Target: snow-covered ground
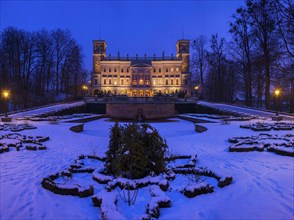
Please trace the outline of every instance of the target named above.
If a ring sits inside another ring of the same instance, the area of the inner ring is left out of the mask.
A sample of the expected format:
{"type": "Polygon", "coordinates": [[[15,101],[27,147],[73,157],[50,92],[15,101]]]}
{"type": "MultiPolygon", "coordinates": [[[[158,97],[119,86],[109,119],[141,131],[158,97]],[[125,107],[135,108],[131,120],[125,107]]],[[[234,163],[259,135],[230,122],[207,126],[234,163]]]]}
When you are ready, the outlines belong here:
{"type": "Polygon", "coordinates": [[[20,117],[35,116],[41,114],[43,114],[51,112],[58,111],[63,109],[70,108],[75,106],[79,106],[84,104],[84,101],[78,101],[76,102],[66,103],[62,104],[58,104],[46,107],[43,107],[35,109],[22,112],[11,114],[8,116],[13,117],[20,117]]]}
{"type": "MultiPolygon", "coordinates": [[[[189,199],[179,192],[169,191],[165,193],[171,200],[171,207],[160,209],[160,219],[294,219],[294,157],[282,156],[268,152],[248,152],[244,153],[230,152],[227,148],[231,145],[228,141],[228,137],[256,135],[263,132],[258,132],[240,128],[240,124],[248,124],[248,122],[232,122],[226,126],[219,123],[207,123],[203,125],[209,129],[204,133],[195,133],[193,123],[176,119],[169,122],[151,123],[167,141],[171,152],[173,153],[198,155],[199,164],[225,176],[233,176],[233,183],[225,188],[216,188],[214,193],[202,195],[189,199]]],[[[0,219],[101,219],[99,208],[94,207],[90,197],[82,198],[75,196],[59,195],[42,188],[41,183],[43,178],[69,167],[80,154],[94,154],[103,156],[107,149],[109,137],[109,128],[114,124],[104,119],[86,123],[82,133],[74,133],[68,129],[75,124],[69,123],[29,122],[38,129],[20,131],[21,134],[37,136],[38,135],[49,136],[50,140],[44,143],[48,149],[43,151],[13,150],[0,154],[0,219]]],[[[139,211],[122,203],[121,208],[122,215],[128,218],[132,217],[131,212],[139,211]]],[[[137,203],[144,202],[145,189],[138,193],[137,203]]],[[[266,133],[273,134],[286,134],[294,131],[272,131],[266,133]]],[[[2,135],[9,131],[0,131],[2,135]]],[[[85,179],[91,177],[84,174],[85,179]]]]}
{"type": "MultiPolygon", "coordinates": [[[[228,111],[242,113],[257,116],[270,118],[275,115],[275,113],[261,110],[254,109],[243,107],[235,106],[226,104],[209,102],[203,101],[199,101],[198,104],[203,105],[222,110],[228,111]]],[[[290,120],[294,121],[294,115],[280,113],[279,115],[284,116],[282,117],[286,120],[290,120]]]]}

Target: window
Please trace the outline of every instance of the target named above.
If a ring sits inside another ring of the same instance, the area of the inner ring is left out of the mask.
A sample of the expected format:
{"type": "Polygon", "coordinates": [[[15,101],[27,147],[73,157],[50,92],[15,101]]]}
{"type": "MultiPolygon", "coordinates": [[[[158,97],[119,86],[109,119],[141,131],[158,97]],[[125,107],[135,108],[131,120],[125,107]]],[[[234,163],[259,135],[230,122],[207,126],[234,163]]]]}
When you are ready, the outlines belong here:
{"type": "Polygon", "coordinates": [[[171,72],[175,71],[174,70],[174,68],[171,68],[171,72]]]}
{"type": "Polygon", "coordinates": [[[94,84],[97,85],[98,85],[98,79],[95,79],[94,84]]]}
{"type": "Polygon", "coordinates": [[[111,85],[111,79],[109,79],[109,85],[111,85]]]}
{"type": "Polygon", "coordinates": [[[166,72],[168,72],[168,68],[166,68],[166,72]]]}
{"type": "Polygon", "coordinates": [[[121,68],[121,72],[123,72],[123,68],[121,68]]]}
{"type": "Polygon", "coordinates": [[[159,68],[159,72],[161,72],[161,68],[159,68]]]}
{"type": "Polygon", "coordinates": [[[179,82],[177,78],[176,80],[176,85],[178,85],[178,81],[179,82]]]}
{"type": "Polygon", "coordinates": [[[116,68],[114,68],[114,72],[116,72],[116,68]]]}
{"type": "Polygon", "coordinates": [[[121,79],[121,85],[125,84],[123,83],[123,79],[121,79]]]}
{"type": "Polygon", "coordinates": [[[187,83],[187,79],[185,79],[184,82],[185,85],[189,84],[187,83]]]}
{"type": "Polygon", "coordinates": [[[111,68],[109,68],[109,72],[111,72],[111,68]]]}
{"type": "Polygon", "coordinates": [[[153,85],[156,85],[156,80],[154,78],[153,83],[153,85]]]}
{"type": "Polygon", "coordinates": [[[155,67],[153,70],[154,74],[156,71],[155,67]]]}
{"type": "Polygon", "coordinates": [[[104,85],[106,85],[106,79],[104,79],[104,85]]]}
{"type": "Polygon", "coordinates": [[[127,68],[127,72],[129,72],[129,68],[127,68]]]}
{"type": "Polygon", "coordinates": [[[179,71],[179,68],[177,66],[176,71],[179,71]]]}
{"type": "Polygon", "coordinates": [[[106,68],[104,68],[104,72],[106,72],[106,68]]]}
{"type": "Polygon", "coordinates": [[[171,79],[171,85],[173,85],[173,79],[171,79]]]}
{"type": "Polygon", "coordinates": [[[168,79],[166,79],[166,85],[168,85],[168,79]]]}

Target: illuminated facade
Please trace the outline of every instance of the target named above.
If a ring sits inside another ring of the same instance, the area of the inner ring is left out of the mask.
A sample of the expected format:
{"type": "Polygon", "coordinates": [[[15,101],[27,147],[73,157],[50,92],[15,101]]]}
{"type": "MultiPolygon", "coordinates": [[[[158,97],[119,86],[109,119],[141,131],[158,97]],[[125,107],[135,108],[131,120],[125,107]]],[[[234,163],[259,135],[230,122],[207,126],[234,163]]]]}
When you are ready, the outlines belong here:
{"type": "Polygon", "coordinates": [[[98,95],[102,92],[107,93],[109,92],[116,95],[127,95],[133,97],[153,96],[158,93],[165,94],[173,94],[181,91],[185,92],[187,96],[191,95],[190,78],[189,64],[190,60],[189,47],[190,40],[178,40],[176,44],[176,56],[166,57],[163,53],[162,57],[146,57],[146,55],[143,57],[129,57],[128,55],[125,57],[120,57],[120,54],[116,57],[106,56],[106,49],[107,43],[103,40],[93,40],[93,69],[91,77],[91,94],[98,95]]]}

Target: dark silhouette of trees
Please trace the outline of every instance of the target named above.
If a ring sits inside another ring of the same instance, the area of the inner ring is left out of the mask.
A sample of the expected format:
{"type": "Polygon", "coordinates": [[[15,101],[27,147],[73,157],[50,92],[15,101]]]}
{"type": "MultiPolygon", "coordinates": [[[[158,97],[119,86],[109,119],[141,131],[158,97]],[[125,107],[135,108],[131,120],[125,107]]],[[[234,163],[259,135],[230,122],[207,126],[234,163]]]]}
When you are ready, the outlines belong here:
{"type": "Polygon", "coordinates": [[[242,67],[242,75],[244,84],[245,96],[245,104],[252,107],[252,61],[251,63],[252,57],[252,33],[250,32],[249,21],[250,18],[248,12],[242,8],[237,9],[237,14],[233,15],[234,23],[230,23],[230,32],[233,34],[235,43],[236,45],[235,50],[236,48],[235,53],[238,54],[237,51],[239,48],[240,52],[239,56],[237,59],[240,63],[242,67]]]}
{"type": "Polygon", "coordinates": [[[210,38],[210,46],[205,53],[204,60],[199,61],[199,40],[200,36],[193,41],[192,48],[195,52],[193,57],[192,64],[197,67],[194,69],[196,76],[201,75],[199,80],[201,85],[201,77],[204,81],[201,87],[205,88],[205,99],[221,102],[232,102],[240,99],[243,104],[243,98],[244,96],[245,105],[269,109],[272,107],[273,97],[273,91],[275,87],[282,89],[282,100],[287,101],[290,113],[294,111],[294,23],[294,3],[290,0],[246,0],[246,5],[236,10],[229,27],[229,29],[234,41],[226,43],[224,39],[214,35],[210,38]],[[204,68],[200,68],[200,63],[204,64],[204,68]]]}
{"type": "Polygon", "coordinates": [[[13,104],[11,110],[21,109],[42,104],[46,104],[58,99],[59,93],[66,93],[67,97],[78,97],[81,85],[86,81],[87,73],[83,65],[83,57],[81,48],[71,36],[70,31],[58,29],[50,32],[44,29],[36,32],[29,32],[13,27],[8,27],[2,31],[0,41],[0,87],[5,88],[10,90],[12,95],[11,100],[13,104]]]}
{"type": "Polygon", "coordinates": [[[207,42],[207,38],[205,36],[201,35],[198,37],[193,41],[192,48],[195,51],[192,59],[193,65],[192,65],[196,70],[199,75],[200,81],[200,97],[203,98],[205,86],[204,88],[204,73],[206,65],[206,60],[205,58],[207,54],[207,50],[205,48],[207,42]]]}

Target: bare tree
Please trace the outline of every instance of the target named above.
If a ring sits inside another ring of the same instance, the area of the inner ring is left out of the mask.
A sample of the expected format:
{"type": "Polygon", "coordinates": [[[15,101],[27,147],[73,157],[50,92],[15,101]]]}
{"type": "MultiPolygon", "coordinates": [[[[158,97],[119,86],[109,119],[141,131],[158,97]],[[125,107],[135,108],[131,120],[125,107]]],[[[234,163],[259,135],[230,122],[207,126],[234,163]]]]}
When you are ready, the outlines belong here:
{"type": "Polygon", "coordinates": [[[250,18],[248,13],[245,9],[241,8],[237,9],[237,14],[233,15],[234,22],[230,24],[230,32],[234,35],[234,39],[237,47],[241,49],[240,59],[243,69],[243,77],[245,93],[245,104],[252,107],[252,64],[251,60],[252,54],[252,36],[250,32],[249,21],[250,18]]]}
{"type": "Polygon", "coordinates": [[[205,36],[201,35],[198,37],[193,41],[192,48],[195,51],[193,55],[193,66],[197,69],[195,70],[199,73],[200,79],[200,97],[203,97],[204,91],[204,72],[206,65],[206,57],[207,51],[205,48],[206,42],[207,44],[207,39],[205,36]]]}
{"type": "Polygon", "coordinates": [[[271,67],[273,60],[273,55],[274,51],[273,48],[278,42],[278,41],[275,29],[276,22],[275,21],[273,13],[272,15],[273,0],[247,0],[246,4],[247,8],[248,15],[250,16],[250,22],[253,33],[258,44],[257,44],[260,49],[263,53],[263,63],[265,71],[265,105],[268,110],[270,107],[270,99],[271,71],[271,67]]]}

